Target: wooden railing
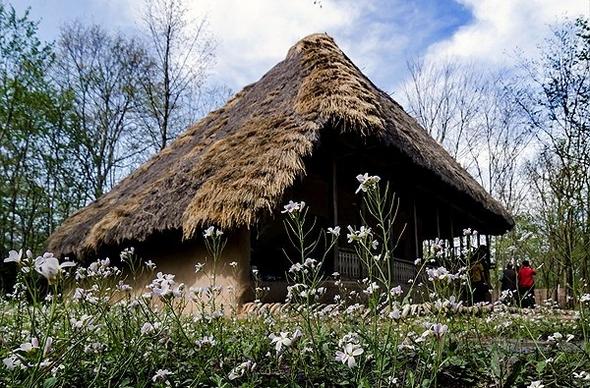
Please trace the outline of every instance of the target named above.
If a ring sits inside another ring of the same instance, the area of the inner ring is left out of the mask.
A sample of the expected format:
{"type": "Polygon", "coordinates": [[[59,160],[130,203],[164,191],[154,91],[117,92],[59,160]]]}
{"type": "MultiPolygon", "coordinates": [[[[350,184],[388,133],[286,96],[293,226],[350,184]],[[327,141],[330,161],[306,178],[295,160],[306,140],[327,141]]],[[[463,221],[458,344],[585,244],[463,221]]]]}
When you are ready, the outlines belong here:
{"type": "Polygon", "coordinates": [[[393,286],[407,284],[409,280],[414,280],[416,273],[416,268],[415,263],[403,260],[394,259],[393,272],[393,286]]]}
{"type": "Polygon", "coordinates": [[[360,259],[354,250],[338,249],[338,252],[336,261],[335,270],[340,274],[343,279],[360,279],[362,275],[362,267],[360,259]]]}
{"type": "MultiPolygon", "coordinates": [[[[367,272],[358,256],[354,250],[344,249],[338,249],[337,259],[335,265],[335,271],[337,271],[343,279],[360,279],[365,276],[367,272]]],[[[416,272],[415,264],[412,262],[396,259],[394,259],[392,269],[393,285],[400,285],[407,284],[409,279],[414,279],[416,272]]]]}

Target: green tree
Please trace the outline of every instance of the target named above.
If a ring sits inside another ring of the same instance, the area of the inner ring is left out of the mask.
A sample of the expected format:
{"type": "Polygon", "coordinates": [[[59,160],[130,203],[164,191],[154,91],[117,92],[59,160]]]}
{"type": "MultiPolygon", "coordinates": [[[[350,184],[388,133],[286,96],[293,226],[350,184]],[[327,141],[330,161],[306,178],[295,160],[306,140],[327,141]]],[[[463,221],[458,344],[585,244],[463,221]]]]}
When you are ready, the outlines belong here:
{"type": "Polygon", "coordinates": [[[19,16],[12,7],[0,3],[0,177],[0,254],[3,259],[9,249],[28,248],[40,250],[48,236],[59,222],[86,199],[78,193],[75,182],[79,182],[72,167],[73,160],[68,152],[68,139],[65,135],[71,120],[71,105],[69,95],[59,93],[49,77],[54,58],[51,46],[43,43],[37,38],[37,23],[30,20],[29,13],[19,16]]]}
{"type": "Polygon", "coordinates": [[[569,296],[582,280],[590,277],[590,70],[590,27],[587,19],[577,19],[563,24],[554,30],[552,35],[543,47],[541,60],[526,62],[523,67],[529,81],[517,94],[517,101],[526,115],[528,124],[536,134],[539,146],[537,156],[527,165],[527,173],[532,191],[530,216],[536,219],[539,232],[547,245],[541,256],[548,265],[545,270],[554,272],[553,279],[565,286],[569,296]]]}

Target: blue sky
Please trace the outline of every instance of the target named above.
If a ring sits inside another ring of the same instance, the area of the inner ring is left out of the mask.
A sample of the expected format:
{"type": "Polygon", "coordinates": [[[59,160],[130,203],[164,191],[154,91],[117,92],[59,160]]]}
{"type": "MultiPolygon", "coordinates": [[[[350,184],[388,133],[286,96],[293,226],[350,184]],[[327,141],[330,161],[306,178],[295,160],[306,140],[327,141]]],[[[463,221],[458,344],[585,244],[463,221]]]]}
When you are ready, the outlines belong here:
{"type": "MultiPolygon", "coordinates": [[[[258,79],[271,67],[285,56],[290,46],[305,35],[316,32],[327,32],[365,73],[380,87],[388,92],[395,92],[407,77],[406,61],[419,57],[434,61],[449,57],[478,64],[484,70],[492,67],[507,65],[514,61],[514,52],[518,51],[526,55],[534,55],[537,46],[548,31],[549,25],[564,17],[588,16],[590,0],[420,0],[412,1],[390,0],[321,0],[321,7],[312,0],[190,0],[191,14],[194,18],[207,17],[210,31],[218,41],[216,65],[211,70],[211,79],[216,83],[225,84],[235,91],[258,79]]],[[[142,0],[14,0],[10,3],[21,13],[30,6],[32,18],[40,20],[40,34],[43,39],[52,40],[58,36],[60,24],[77,19],[81,21],[101,24],[110,29],[136,34],[141,27],[142,0]]]]}

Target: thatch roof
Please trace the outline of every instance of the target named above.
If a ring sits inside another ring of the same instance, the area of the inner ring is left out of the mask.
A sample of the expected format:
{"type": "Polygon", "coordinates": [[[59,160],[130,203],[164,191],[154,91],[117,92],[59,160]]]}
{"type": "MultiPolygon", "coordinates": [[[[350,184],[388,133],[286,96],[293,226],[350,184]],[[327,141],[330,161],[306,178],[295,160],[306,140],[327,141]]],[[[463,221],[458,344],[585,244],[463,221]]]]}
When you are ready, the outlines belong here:
{"type": "Polygon", "coordinates": [[[297,177],[305,173],[303,159],[310,155],[322,129],[329,127],[341,132],[355,132],[371,137],[397,149],[419,166],[435,173],[446,184],[467,195],[508,228],[513,222],[509,214],[437,143],[388,95],[372,84],[326,34],[314,34],[301,40],[290,49],[285,59],[274,67],[257,82],[244,88],[223,107],[210,113],[106,194],[67,219],[50,238],[49,248],[58,254],[77,254],[94,250],[100,246],[120,243],[127,240],[140,241],[159,231],[181,230],[185,238],[190,238],[200,226],[214,224],[224,228],[252,225],[263,212],[274,210],[284,190],[292,185],[297,177]]]}

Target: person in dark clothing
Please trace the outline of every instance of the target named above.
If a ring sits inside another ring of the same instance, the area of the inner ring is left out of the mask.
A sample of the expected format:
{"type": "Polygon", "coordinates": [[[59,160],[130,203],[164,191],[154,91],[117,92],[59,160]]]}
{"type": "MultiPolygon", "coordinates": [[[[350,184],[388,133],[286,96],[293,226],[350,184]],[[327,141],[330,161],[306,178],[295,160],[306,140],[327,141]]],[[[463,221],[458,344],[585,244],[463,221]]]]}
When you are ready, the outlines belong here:
{"type": "Polygon", "coordinates": [[[472,295],[473,303],[477,303],[485,301],[485,292],[487,291],[485,279],[485,272],[484,267],[480,260],[478,260],[472,264],[470,271],[470,278],[472,287],[473,297],[472,295]]]}
{"type": "Polygon", "coordinates": [[[520,269],[518,273],[518,289],[519,295],[521,302],[522,307],[535,307],[535,296],[534,294],[535,286],[534,275],[537,273],[534,269],[530,267],[530,263],[526,260],[524,260],[520,269]]]}
{"type": "Polygon", "coordinates": [[[501,280],[501,290],[503,294],[509,292],[509,295],[504,298],[504,302],[511,305],[517,292],[517,276],[516,272],[513,267],[513,265],[509,263],[506,266],[503,272],[501,280]]]}

